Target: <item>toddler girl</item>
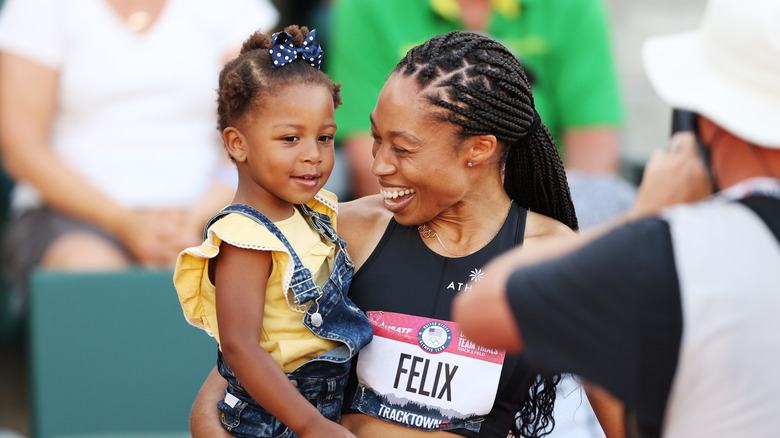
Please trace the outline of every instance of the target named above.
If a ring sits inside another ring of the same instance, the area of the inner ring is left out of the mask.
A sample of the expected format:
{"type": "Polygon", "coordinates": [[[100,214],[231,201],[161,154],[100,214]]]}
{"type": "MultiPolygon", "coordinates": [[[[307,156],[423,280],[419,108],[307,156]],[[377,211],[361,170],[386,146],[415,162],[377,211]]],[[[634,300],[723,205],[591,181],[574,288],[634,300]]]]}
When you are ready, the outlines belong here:
{"type": "Polygon", "coordinates": [[[319,69],[322,53],[314,33],[305,27],[291,26],[271,36],[257,32],[244,43],[240,55],[224,66],[219,78],[218,103],[219,126],[226,149],[238,168],[239,182],[233,202],[207,223],[202,245],[184,250],[177,261],[174,281],[187,321],[214,336],[219,343],[218,370],[229,383],[224,399],[218,403],[222,425],[236,437],[354,437],[338,423],[351,357],[371,339],[371,328],[365,316],[346,296],[354,269],[342,239],[335,232],[337,202],[334,195],[322,189],[334,165],[335,108],[340,105],[340,88],[319,69]]]}

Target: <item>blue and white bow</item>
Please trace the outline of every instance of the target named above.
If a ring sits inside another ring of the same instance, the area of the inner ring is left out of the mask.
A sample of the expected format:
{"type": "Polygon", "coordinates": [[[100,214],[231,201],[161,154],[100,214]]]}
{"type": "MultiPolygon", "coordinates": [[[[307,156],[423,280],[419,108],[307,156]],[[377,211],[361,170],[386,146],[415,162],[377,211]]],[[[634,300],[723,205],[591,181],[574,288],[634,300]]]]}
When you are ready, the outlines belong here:
{"type": "Polygon", "coordinates": [[[273,62],[272,68],[281,67],[295,60],[299,56],[314,67],[320,69],[323,52],[315,38],[316,29],[309,33],[303,42],[302,47],[294,47],[291,35],[286,32],[277,32],[272,35],[273,45],[269,50],[273,62]]]}

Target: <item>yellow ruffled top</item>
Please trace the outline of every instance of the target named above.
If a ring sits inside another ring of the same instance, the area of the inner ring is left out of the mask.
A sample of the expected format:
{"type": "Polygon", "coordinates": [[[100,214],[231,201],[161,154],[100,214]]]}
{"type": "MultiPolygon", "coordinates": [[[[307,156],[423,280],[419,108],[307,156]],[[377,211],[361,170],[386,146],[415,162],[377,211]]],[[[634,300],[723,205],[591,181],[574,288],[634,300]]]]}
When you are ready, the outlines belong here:
{"type": "MultiPolygon", "coordinates": [[[[257,310],[263,312],[263,329],[259,342],[286,371],[293,371],[306,361],[338,346],[336,342],[319,338],[313,335],[302,323],[304,307],[295,305],[288,291],[293,267],[285,245],[264,226],[242,215],[228,214],[208,229],[207,238],[200,246],[188,248],[181,252],[176,263],[173,280],[186,319],[190,324],[204,330],[219,342],[219,335],[215,303],[215,287],[209,279],[208,270],[209,260],[217,256],[222,241],[239,247],[272,252],[272,269],[267,284],[264,308],[257,310]]],[[[314,275],[315,284],[322,286],[329,276],[336,250],[335,244],[325,241],[302,214],[297,208],[290,218],[275,223],[288,240],[303,263],[314,275]]],[[[322,189],[308,206],[314,210],[329,216],[335,228],[337,205],[336,196],[322,189]]]]}

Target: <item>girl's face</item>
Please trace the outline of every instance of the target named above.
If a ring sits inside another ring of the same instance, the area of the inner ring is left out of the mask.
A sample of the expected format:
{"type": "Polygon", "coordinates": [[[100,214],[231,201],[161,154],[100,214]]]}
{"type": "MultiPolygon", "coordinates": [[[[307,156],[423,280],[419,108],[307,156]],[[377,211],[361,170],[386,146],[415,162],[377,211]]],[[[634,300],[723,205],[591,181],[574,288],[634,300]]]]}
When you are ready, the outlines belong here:
{"type": "Polygon", "coordinates": [[[433,106],[420,97],[420,90],[414,79],[394,73],[387,81],[380,94],[375,108],[371,115],[374,161],[370,169],[379,180],[385,205],[399,223],[406,225],[420,224],[432,219],[458,203],[469,189],[466,178],[467,148],[457,148],[460,141],[453,125],[435,120],[432,115],[433,106]]]}
{"type": "Polygon", "coordinates": [[[236,197],[243,198],[243,202],[257,203],[263,206],[262,212],[289,214],[291,204],[301,204],[311,201],[330,176],[334,163],[334,138],[336,131],[334,116],[334,106],[330,90],[320,85],[295,84],[281,88],[266,99],[256,111],[253,119],[244,123],[240,133],[245,144],[242,150],[235,152],[229,147],[229,151],[237,161],[239,170],[239,186],[236,197]]]}

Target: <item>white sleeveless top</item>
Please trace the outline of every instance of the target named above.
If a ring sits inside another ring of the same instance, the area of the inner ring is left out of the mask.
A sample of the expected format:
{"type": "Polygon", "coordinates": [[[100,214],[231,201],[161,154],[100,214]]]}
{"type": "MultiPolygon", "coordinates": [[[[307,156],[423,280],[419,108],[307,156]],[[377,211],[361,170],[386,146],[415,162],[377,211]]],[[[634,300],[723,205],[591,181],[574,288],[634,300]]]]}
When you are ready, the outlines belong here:
{"type": "Polygon", "coordinates": [[[780,434],[780,292],[780,244],[759,216],[740,203],[713,200],[702,204],[672,208],[664,214],[670,225],[676,266],[679,278],[683,320],[683,328],[678,365],[666,409],[663,431],[664,438],[717,437],[764,438],[780,434]]]}
{"type": "MultiPolygon", "coordinates": [[[[216,91],[219,71],[226,56],[238,50],[245,39],[255,30],[271,31],[279,15],[269,0],[167,0],[159,17],[146,32],[136,34],[128,29],[106,0],[7,0],[0,12],[0,50],[14,54],[59,72],[58,102],[51,133],[51,147],[59,159],[86,181],[123,206],[134,209],[190,207],[204,196],[225,164],[226,156],[216,125],[216,91]]],[[[17,210],[41,204],[37,192],[23,182],[15,187],[13,205],[17,210]]]]}

